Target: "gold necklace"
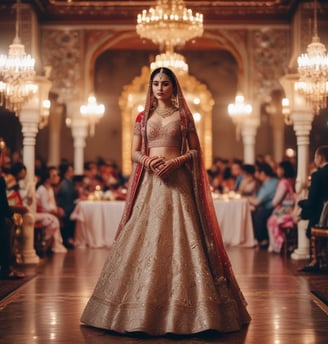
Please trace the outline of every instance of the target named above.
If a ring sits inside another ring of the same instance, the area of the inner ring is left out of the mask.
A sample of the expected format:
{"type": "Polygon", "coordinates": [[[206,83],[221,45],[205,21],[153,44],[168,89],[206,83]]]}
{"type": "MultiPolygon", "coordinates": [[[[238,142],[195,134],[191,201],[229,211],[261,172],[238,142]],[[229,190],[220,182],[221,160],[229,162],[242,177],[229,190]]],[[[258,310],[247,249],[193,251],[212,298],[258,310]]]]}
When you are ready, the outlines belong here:
{"type": "Polygon", "coordinates": [[[171,107],[162,109],[156,108],[155,112],[161,117],[164,118],[168,117],[174,113],[178,109],[174,106],[171,107]]]}

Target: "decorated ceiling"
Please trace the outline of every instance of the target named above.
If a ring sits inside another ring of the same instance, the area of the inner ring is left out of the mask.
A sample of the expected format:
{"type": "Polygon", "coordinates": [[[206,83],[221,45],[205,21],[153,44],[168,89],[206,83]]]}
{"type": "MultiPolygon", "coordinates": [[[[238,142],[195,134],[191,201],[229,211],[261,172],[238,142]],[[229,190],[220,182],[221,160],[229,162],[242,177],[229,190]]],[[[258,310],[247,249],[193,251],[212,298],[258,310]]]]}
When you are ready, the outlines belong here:
{"type": "MultiPolygon", "coordinates": [[[[156,5],[156,1],[134,0],[135,1],[127,0],[21,0],[21,2],[31,4],[35,9],[39,19],[42,22],[90,22],[102,20],[107,21],[125,23],[130,23],[136,19],[138,13],[145,9],[156,5]]],[[[309,6],[313,6],[313,0],[223,0],[219,1],[213,0],[185,0],[185,6],[195,11],[201,11],[207,24],[223,23],[230,23],[236,21],[242,23],[269,21],[279,23],[289,22],[297,8],[302,2],[309,6]]],[[[16,0],[1,0],[0,5],[0,18],[12,11],[16,0]]],[[[328,0],[318,0],[318,16],[328,16],[328,0]]]]}

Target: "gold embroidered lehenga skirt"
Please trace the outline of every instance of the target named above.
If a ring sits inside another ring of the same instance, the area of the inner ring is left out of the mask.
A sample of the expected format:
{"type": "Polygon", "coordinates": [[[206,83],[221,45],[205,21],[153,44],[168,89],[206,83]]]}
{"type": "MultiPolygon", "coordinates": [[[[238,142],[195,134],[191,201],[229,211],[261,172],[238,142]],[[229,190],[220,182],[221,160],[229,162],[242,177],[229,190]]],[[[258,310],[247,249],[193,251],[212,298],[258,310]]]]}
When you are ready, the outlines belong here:
{"type": "Polygon", "coordinates": [[[227,283],[222,279],[222,288],[215,287],[209,266],[198,214],[195,204],[191,178],[188,169],[179,169],[168,181],[164,181],[150,172],[145,171],[135,202],[131,216],[112,247],[94,291],[81,317],[81,322],[94,327],[116,331],[121,333],[134,332],[144,332],[151,335],[160,335],[168,333],[181,334],[192,334],[212,329],[222,332],[239,330],[242,325],[249,322],[248,312],[239,306],[232,297],[227,283]]]}

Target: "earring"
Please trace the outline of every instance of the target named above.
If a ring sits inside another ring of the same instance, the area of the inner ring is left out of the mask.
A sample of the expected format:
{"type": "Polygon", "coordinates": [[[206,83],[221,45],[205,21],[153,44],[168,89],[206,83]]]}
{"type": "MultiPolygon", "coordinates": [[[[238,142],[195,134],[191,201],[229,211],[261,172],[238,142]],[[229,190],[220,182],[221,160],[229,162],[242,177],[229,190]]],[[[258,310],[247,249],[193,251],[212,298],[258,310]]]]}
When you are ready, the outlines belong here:
{"type": "Polygon", "coordinates": [[[154,97],[152,107],[155,108],[156,108],[158,104],[158,100],[155,98],[154,97]]]}
{"type": "Polygon", "coordinates": [[[177,100],[175,96],[173,95],[172,94],[171,99],[172,106],[177,107],[177,100]]]}

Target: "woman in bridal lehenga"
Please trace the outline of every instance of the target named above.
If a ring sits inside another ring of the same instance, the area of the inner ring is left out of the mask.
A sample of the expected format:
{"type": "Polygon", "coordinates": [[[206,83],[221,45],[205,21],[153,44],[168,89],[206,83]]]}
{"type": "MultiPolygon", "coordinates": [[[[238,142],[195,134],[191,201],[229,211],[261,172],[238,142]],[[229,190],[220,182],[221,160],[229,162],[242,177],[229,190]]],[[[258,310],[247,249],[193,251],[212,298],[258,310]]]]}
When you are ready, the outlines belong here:
{"type": "Polygon", "coordinates": [[[203,165],[200,146],[192,115],[183,96],[179,83],[172,71],[166,68],[158,68],[152,72],[144,111],[137,116],[135,123],[132,150],[133,170],[130,177],[126,204],[116,238],[92,295],[81,317],[81,322],[87,325],[123,333],[141,332],[151,335],[178,334],[192,334],[210,330],[225,332],[240,330],[242,326],[249,323],[250,317],[246,309],[246,302],[235,279],[228,256],[224,248],[213,204],[206,171],[203,165]]]}

